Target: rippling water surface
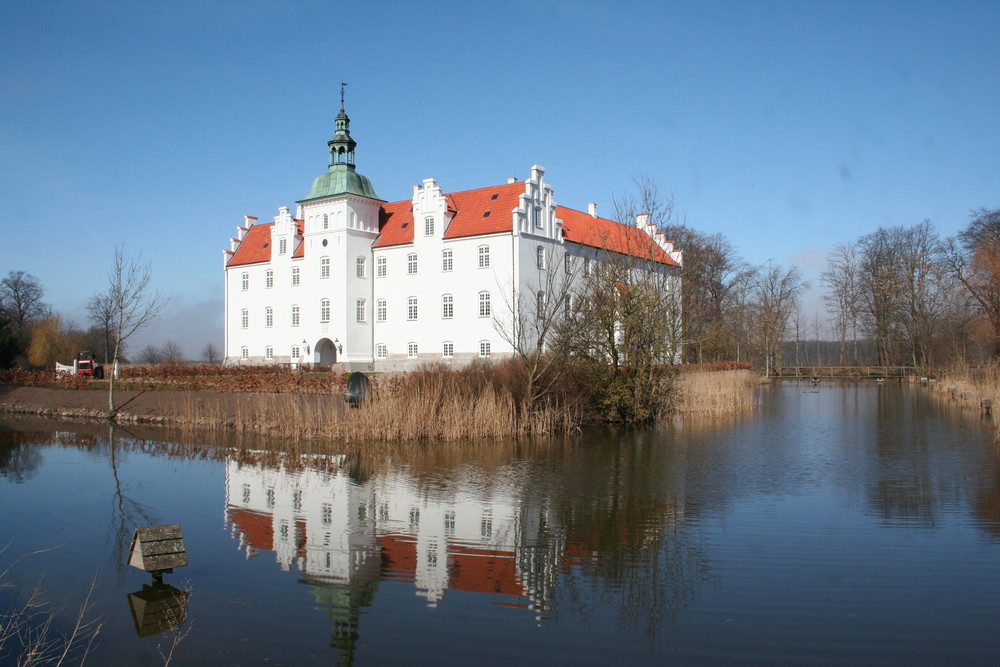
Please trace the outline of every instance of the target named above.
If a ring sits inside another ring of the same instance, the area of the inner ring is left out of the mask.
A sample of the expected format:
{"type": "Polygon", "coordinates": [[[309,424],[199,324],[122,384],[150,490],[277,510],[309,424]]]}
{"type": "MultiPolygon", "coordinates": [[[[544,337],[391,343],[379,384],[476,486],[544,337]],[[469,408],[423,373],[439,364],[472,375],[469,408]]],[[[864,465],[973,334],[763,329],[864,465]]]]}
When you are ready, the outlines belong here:
{"type": "Polygon", "coordinates": [[[785,383],[765,390],[761,411],[749,418],[629,432],[596,430],[571,440],[422,446],[374,456],[288,452],[288,443],[209,442],[188,436],[171,441],[125,429],[9,420],[0,425],[0,503],[3,513],[0,571],[26,553],[0,581],[0,601],[6,609],[40,580],[62,628],[94,582],[93,613],[105,622],[89,664],[160,664],[174,646],[174,664],[467,664],[471,663],[640,664],[994,664],[1000,647],[1000,468],[991,425],[931,398],[921,388],[890,385],[785,383]],[[181,523],[190,564],[163,577],[172,589],[150,588],[151,576],[125,564],[136,526],[181,523]]]}

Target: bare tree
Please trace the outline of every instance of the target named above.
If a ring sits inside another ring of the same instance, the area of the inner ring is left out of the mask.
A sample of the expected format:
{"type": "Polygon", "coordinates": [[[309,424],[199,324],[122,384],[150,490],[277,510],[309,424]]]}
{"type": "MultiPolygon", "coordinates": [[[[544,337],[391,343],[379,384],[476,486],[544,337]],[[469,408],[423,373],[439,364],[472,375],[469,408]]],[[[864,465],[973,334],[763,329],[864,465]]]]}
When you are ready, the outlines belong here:
{"type": "Polygon", "coordinates": [[[45,291],[39,280],[31,274],[23,271],[10,271],[7,277],[0,280],[0,306],[9,315],[17,329],[19,335],[23,334],[26,327],[34,320],[41,319],[47,316],[50,310],[48,305],[42,302],[45,291]]]}
{"type": "Polygon", "coordinates": [[[854,244],[842,244],[835,247],[828,260],[828,266],[821,279],[827,290],[823,297],[828,309],[833,316],[840,345],[840,365],[846,364],[848,357],[848,341],[852,342],[853,354],[853,363],[858,364],[858,327],[861,301],[860,258],[854,244]]]}
{"type": "MultiPolygon", "coordinates": [[[[87,307],[89,318],[93,325],[101,332],[104,363],[109,364],[111,352],[114,348],[113,325],[115,312],[113,304],[108,293],[97,293],[92,296],[88,302],[87,307]]],[[[121,348],[119,354],[124,353],[121,348]]]]}
{"type": "Polygon", "coordinates": [[[209,342],[204,347],[201,354],[203,361],[209,364],[214,364],[219,362],[221,357],[218,348],[213,343],[209,342]]]}
{"type": "MultiPolygon", "coordinates": [[[[504,294],[504,306],[493,313],[494,327],[502,338],[510,344],[525,373],[525,409],[534,411],[561,378],[567,364],[570,349],[564,337],[568,321],[572,316],[572,292],[574,280],[579,269],[579,263],[555,253],[552,246],[543,249],[537,259],[537,273],[520,286],[512,284],[504,294]]],[[[530,268],[525,275],[531,275],[530,268]]]]}
{"type": "Polygon", "coordinates": [[[161,350],[164,362],[169,365],[178,365],[184,361],[184,354],[182,349],[179,344],[172,340],[168,340],[163,346],[161,350]]]}
{"type": "Polygon", "coordinates": [[[994,357],[1000,355],[1000,208],[991,210],[983,208],[972,213],[969,225],[958,234],[957,241],[951,241],[945,249],[946,260],[951,271],[974,299],[979,311],[988,324],[989,333],[985,341],[994,357]]]}
{"type": "MultiPolygon", "coordinates": [[[[141,254],[135,258],[126,257],[124,246],[119,244],[115,250],[112,266],[108,274],[108,288],[102,298],[106,298],[111,305],[111,330],[114,343],[112,364],[117,365],[120,353],[125,343],[132,335],[152,322],[166,306],[166,298],[151,288],[152,270],[148,263],[141,263],[141,254]]],[[[114,396],[115,372],[110,374],[109,391],[109,414],[113,419],[116,415],[114,396]]]]}
{"type": "Polygon", "coordinates": [[[664,227],[664,232],[684,254],[682,273],[682,292],[683,298],[685,357],[688,361],[701,363],[709,361],[732,360],[737,353],[739,334],[739,320],[733,316],[738,308],[740,287],[744,285],[753,269],[740,261],[730,242],[722,234],[707,235],[684,225],[669,224],[664,227]]]}
{"type": "Polygon", "coordinates": [[[803,282],[798,268],[793,266],[786,270],[769,262],[757,274],[751,284],[751,296],[756,324],[755,328],[758,351],[762,358],[766,377],[781,366],[781,349],[788,331],[790,318],[797,308],[800,293],[807,285],[803,282]]]}
{"type": "Polygon", "coordinates": [[[140,351],[137,359],[140,363],[150,365],[155,365],[163,363],[164,359],[163,351],[159,348],[151,344],[146,346],[140,351]]]}
{"type": "Polygon", "coordinates": [[[903,288],[904,278],[902,270],[902,249],[898,239],[906,232],[901,226],[889,229],[881,228],[859,239],[861,302],[864,322],[875,343],[877,363],[881,365],[891,365],[898,360],[899,336],[902,303],[900,298],[903,288]]]}

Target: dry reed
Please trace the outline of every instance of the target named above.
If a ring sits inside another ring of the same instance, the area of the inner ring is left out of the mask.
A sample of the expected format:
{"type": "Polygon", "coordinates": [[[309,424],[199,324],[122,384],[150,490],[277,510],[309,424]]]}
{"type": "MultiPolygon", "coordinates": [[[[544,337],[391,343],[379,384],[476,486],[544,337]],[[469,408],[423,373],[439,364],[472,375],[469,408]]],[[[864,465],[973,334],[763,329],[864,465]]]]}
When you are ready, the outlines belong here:
{"type": "MultiPolygon", "coordinates": [[[[992,363],[979,368],[957,367],[944,371],[932,382],[927,381],[927,388],[936,396],[961,410],[979,413],[983,412],[982,399],[988,398],[993,400],[993,411],[1000,409],[1000,363],[992,363]]],[[[996,428],[1000,428],[1000,422],[994,422],[996,428]]],[[[996,438],[1000,441],[1000,430],[998,431],[996,438]]]]}
{"type": "Polygon", "coordinates": [[[752,411],[756,404],[756,389],[760,383],[760,377],[748,370],[728,370],[715,372],[681,372],[678,381],[679,396],[675,408],[675,414],[682,416],[717,416],[738,414],[752,411]]]}
{"type": "Polygon", "coordinates": [[[494,439],[512,436],[551,434],[577,424],[580,417],[571,411],[554,407],[530,413],[515,402],[508,392],[488,384],[476,386],[469,382],[454,381],[452,374],[432,371],[404,378],[402,382],[387,382],[375,387],[370,398],[357,408],[348,408],[340,395],[242,394],[234,407],[194,397],[186,400],[178,415],[164,416],[172,423],[182,426],[220,426],[290,438],[316,438],[346,441],[386,441],[494,439]]]}

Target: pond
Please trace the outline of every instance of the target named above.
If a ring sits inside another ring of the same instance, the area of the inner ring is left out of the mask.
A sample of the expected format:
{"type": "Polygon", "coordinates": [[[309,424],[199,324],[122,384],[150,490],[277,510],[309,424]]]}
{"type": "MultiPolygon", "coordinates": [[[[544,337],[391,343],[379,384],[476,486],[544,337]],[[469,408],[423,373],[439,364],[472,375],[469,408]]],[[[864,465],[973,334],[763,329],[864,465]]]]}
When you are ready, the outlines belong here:
{"type": "Polygon", "coordinates": [[[992,425],[911,385],[825,382],[818,387],[787,381],[765,389],[759,412],[741,419],[630,431],[594,430],[567,440],[408,447],[364,457],[289,451],[287,444],[207,442],[104,427],[9,420],[0,423],[0,502],[5,550],[0,556],[0,602],[6,610],[39,583],[57,613],[54,631],[65,630],[91,588],[91,614],[104,622],[90,664],[192,664],[468,664],[472,663],[641,664],[991,664],[1000,651],[1000,474],[992,425]],[[189,563],[153,586],[151,575],[126,563],[136,526],[180,523],[189,563]]]}

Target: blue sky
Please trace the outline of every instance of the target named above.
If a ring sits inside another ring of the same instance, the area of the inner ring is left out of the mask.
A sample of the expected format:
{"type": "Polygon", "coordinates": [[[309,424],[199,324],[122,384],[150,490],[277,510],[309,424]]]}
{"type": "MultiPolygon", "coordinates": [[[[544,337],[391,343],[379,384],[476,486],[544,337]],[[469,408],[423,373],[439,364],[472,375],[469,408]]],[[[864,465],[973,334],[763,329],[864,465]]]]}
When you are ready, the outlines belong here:
{"type": "Polygon", "coordinates": [[[726,235],[746,262],[797,264],[810,279],[823,270],[829,249],[883,226],[911,225],[928,218],[944,236],[966,226],[971,209],[1000,207],[1000,2],[685,2],[605,1],[317,2],[63,2],[8,0],[0,5],[0,178],[0,273],[24,269],[40,278],[55,309],[82,326],[86,299],[105,286],[107,268],[116,243],[152,262],[156,286],[171,297],[171,311],[133,343],[138,347],[174,339],[194,358],[208,341],[222,345],[222,252],[246,212],[265,221],[306,194],[313,178],[326,169],[326,146],[339,105],[339,81],[345,81],[359,168],[387,201],[409,198],[413,185],[431,176],[447,191],[486,186],[529,175],[531,164],[543,164],[560,204],[583,210],[592,200],[609,215],[612,196],[629,193],[635,176],[646,176],[670,193],[692,227],[726,235]]]}

